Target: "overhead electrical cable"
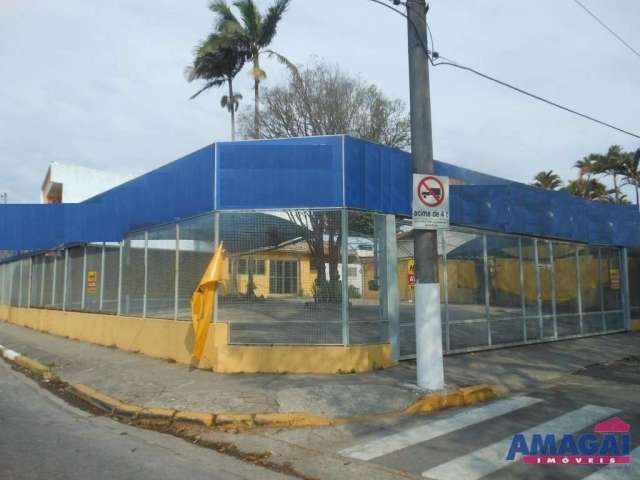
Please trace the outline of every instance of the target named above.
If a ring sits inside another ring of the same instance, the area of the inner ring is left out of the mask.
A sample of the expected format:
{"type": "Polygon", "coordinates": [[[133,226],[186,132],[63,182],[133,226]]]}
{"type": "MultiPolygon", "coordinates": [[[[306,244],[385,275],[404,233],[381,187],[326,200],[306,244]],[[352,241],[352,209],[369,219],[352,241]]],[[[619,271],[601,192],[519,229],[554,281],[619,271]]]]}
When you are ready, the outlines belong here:
{"type": "Polygon", "coordinates": [[[603,21],[594,13],[588,8],[579,0],[572,0],[598,23],[613,36],[628,49],[634,54],[640,58],[640,52],[633,47],[603,21]]]}
{"type": "MultiPolygon", "coordinates": [[[[640,135],[576,110],[563,105],[528,91],[470,67],[464,65],[442,56],[437,52],[430,51],[426,45],[421,41],[421,45],[426,53],[430,63],[435,67],[440,66],[448,66],[460,69],[474,74],[533,99],[575,115],[598,124],[635,138],[640,139],[640,135]],[[437,61],[442,58],[445,61],[437,61]]],[[[379,0],[368,0],[388,8],[406,19],[410,20],[406,14],[379,0]]],[[[414,29],[418,32],[416,25],[412,21],[411,23],[414,29]]],[[[417,38],[422,38],[418,34],[417,38]]]]}

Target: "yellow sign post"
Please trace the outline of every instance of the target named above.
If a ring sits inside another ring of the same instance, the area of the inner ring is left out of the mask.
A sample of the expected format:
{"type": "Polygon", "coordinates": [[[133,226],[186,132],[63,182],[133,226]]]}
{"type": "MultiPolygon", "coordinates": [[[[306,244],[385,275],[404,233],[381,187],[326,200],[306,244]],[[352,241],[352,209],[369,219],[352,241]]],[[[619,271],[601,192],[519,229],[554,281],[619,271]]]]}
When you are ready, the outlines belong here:
{"type": "Polygon", "coordinates": [[[98,279],[97,272],[95,271],[89,271],[87,274],[87,287],[86,292],[89,294],[96,294],[97,292],[97,285],[98,279]]]}

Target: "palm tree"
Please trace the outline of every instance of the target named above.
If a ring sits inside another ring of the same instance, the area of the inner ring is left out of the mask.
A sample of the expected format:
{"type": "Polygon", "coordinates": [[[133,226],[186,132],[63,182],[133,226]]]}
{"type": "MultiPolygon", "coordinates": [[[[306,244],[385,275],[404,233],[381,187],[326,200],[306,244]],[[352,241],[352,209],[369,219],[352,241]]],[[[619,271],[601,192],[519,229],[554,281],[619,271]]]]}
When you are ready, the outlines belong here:
{"type": "Polygon", "coordinates": [[[268,8],[264,16],[260,11],[253,0],[238,0],[233,3],[240,12],[240,19],[237,18],[225,0],[213,0],[209,7],[218,17],[216,27],[216,31],[220,36],[224,36],[228,41],[240,46],[248,51],[253,65],[252,74],[254,81],[254,134],[257,138],[260,133],[260,82],[266,78],[266,73],[261,67],[261,55],[266,53],[270,56],[275,56],[279,61],[287,65],[293,66],[285,57],[267,48],[273,40],[276,34],[278,25],[291,0],[276,0],[274,4],[268,8]]]}
{"type": "Polygon", "coordinates": [[[597,180],[593,179],[578,178],[577,180],[570,181],[563,190],[575,196],[590,200],[599,201],[608,201],[611,192],[607,190],[606,186],[597,180]]]}
{"type": "Polygon", "coordinates": [[[235,115],[238,110],[240,101],[243,98],[241,94],[234,94],[232,88],[230,88],[229,95],[225,95],[221,97],[221,101],[220,103],[222,108],[226,108],[230,113],[231,117],[232,140],[236,140],[235,115]]]}
{"type": "Polygon", "coordinates": [[[640,191],[639,193],[640,185],[640,147],[633,156],[630,152],[626,153],[623,168],[623,175],[625,178],[624,182],[629,185],[633,185],[635,189],[636,205],[640,206],[640,191]]]}
{"type": "Polygon", "coordinates": [[[232,140],[235,140],[235,115],[242,95],[234,93],[233,80],[245,64],[249,54],[247,50],[243,50],[242,46],[231,43],[227,39],[216,34],[212,34],[196,48],[193,64],[186,69],[185,73],[188,81],[198,80],[205,80],[205,85],[189,98],[193,99],[208,89],[221,86],[226,83],[228,87],[228,95],[222,96],[221,105],[229,111],[231,119],[231,132],[232,140]]]}
{"type": "Polygon", "coordinates": [[[586,157],[591,163],[590,171],[595,174],[612,176],[614,188],[613,191],[614,197],[617,202],[620,198],[620,191],[618,187],[618,176],[624,174],[624,164],[627,156],[620,145],[612,145],[609,149],[606,155],[596,154],[592,154],[586,157]]]}
{"type": "Polygon", "coordinates": [[[559,175],[551,170],[549,171],[542,171],[537,174],[534,178],[534,183],[531,185],[541,188],[549,190],[556,190],[562,186],[562,181],[559,175]]]}
{"type": "Polygon", "coordinates": [[[574,168],[577,168],[579,171],[579,178],[587,177],[588,180],[592,173],[593,168],[593,164],[592,160],[588,157],[584,157],[583,159],[578,161],[574,164],[574,168]]]}

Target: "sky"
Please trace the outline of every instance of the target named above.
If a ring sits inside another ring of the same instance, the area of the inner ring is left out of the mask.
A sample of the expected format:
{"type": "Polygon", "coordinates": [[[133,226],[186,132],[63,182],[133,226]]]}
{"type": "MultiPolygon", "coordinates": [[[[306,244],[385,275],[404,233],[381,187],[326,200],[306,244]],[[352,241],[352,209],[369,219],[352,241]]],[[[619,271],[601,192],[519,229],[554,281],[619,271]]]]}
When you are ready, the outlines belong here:
{"type": "MultiPolygon", "coordinates": [[[[9,202],[38,202],[40,186],[50,162],[78,164],[116,172],[142,173],[230,135],[228,114],[218,104],[223,91],[210,91],[193,100],[188,99],[199,87],[184,80],[184,69],[191,62],[193,47],[212,30],[213,18],[205,0],[64,0],[0,0],[0,192],[8,192],[9,202]]],[[[626,129],[640,133],[640,60],[610,35],[571,0],[431,0],[429,19],[436,51],[449,58],[626,129]]],[[[435,158],[445,162],[528,183],[538,171],[554,169],[565,179],[575,178],[574,162],[593,152],[604,152],[614,143],[632,151],[640,147],[640,141],[539,103],[463,71],[443,66],[431,70],[432,117],[435,158]]],[[[337,64],[348,73],[379,86],[390,97],[409,101],[405,19],[367,0],[293,0],[272,47],[300,66],[319,60],[337,64]]],[[[582,0],[635,48],[640,50],[640,3],[636,0],[582,0]]],[[[276,62],[266,61],[267,87],[283,82],[287,72],[276,62]]],[[[247,69],[239,74],[236,89],[244,95],[244,107],[252,103],[251,83],[247,69]]],[[[256,1],[264,9],[270,0],[256,1]]]]}

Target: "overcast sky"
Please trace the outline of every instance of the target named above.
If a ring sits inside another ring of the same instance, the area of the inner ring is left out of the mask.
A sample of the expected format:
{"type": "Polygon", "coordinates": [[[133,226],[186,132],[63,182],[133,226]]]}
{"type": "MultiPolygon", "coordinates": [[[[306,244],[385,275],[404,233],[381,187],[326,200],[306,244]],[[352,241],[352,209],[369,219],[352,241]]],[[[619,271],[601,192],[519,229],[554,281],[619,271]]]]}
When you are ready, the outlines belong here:
{"type": "MultiPolygon", "coordinates": [[[[190,102],[188,98],[198,87],[186,82],[182,73],[191,60],[193,46],[211,30],[213,19],[205,0],[62,0],[0,0],[0,192],[8,192],[10,201],[38,202],[40,185],[50,162],[73,163],[115,171],[140,173],[159,166],[207,144],[229,138],[228,116],[218,103],[223,91],[212,91],[190,102]]],[[[436,49],[443,55],[630,130],[640,132],[640,59],[622,46],[571,0],[432,0],[429,16],[436,49]]],[[[554,169],[566,178],[575,176],[572,164],[587,153],[605,151],[612,143],[636,150],[640,141],[530,100],[463,71],[441,66],[431,72],[435,156],[440,160],[525,182],[541,169],[554,169]]],[[[347,71],[379,86],[387,95],[408,101],[406,27],[403,18],[367,0],[294,0],[282,23],[273,47],[301,66],[315,57],[338,64],[347,71]]],[[[640,3],[636,0],[582,0],[635,47],[640,50],[640,3]]],[[[268,86],[280,82],[286,74],[280,65],[267,62],[268,86]]],[[[237,88],[245,97],[245,106],[252,99],[248,71],[240,73],[237,88]]],[[[270,1],[257,1],[264,8],[270,1]]]]}

